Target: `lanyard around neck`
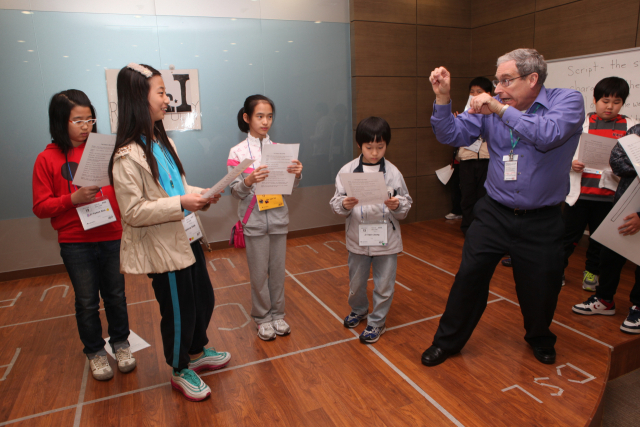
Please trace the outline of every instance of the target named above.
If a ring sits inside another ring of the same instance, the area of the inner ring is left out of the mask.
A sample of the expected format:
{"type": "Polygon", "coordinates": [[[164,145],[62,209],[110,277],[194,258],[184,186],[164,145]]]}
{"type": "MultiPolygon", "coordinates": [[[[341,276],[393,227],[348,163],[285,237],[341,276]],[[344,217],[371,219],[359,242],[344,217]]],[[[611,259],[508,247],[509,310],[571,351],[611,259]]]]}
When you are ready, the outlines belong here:
{"type": "MultiPolygon", "coordinates": [[[[510,139],[511,145],[511,150],[509,154],[509,160],[513,160],[513,155],[514,155],[513,151],[518,143],[520,139],[520,137],[518,137],[514,139],[513,134],[513,132],[511,128],[509,128],[510,139]]],[[[536,105],[535,109],[529,114],[535,114],[538,110],[540,106],[540,104],[536,104],[536,105]]]]}

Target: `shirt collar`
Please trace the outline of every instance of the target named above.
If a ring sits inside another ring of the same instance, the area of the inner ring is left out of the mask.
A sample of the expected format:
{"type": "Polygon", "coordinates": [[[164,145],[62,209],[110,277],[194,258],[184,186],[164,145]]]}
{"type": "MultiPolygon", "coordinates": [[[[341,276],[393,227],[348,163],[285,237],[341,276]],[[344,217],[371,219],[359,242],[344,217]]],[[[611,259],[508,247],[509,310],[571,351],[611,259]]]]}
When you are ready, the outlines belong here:
{"type": "MultiPolygon", "coordinates": [[[[364,171],[363,166],[363,155],[361,154],[359,158],[359,162],[358,166],[354,169],[353,173],[363,173],[364,171]]],[[[385,173],[386,175],[385,160],[383,156],[377,164],[381,165],[380,166],[380,170],[378,171],[385,173]]]]}
{"type": "MultiPolygon", "coordinates": [[[[259,146],[260,146],[260,139],[254,137],[249,134],[247,134],[247,141],[248,141],[250,145],[259,146]]],[[[262,142],[263,144],[268,143],[270,143],[270,139],[268,133],[265,138],[263,138],[262,142]]]]}
{"type": "Polygon", "coordinates": [[[531,107],[529,107],[529,111],[536,103],[548,110],[550,105],[548,100],[546,87],[542,86],[540,92],[531,107]]]}

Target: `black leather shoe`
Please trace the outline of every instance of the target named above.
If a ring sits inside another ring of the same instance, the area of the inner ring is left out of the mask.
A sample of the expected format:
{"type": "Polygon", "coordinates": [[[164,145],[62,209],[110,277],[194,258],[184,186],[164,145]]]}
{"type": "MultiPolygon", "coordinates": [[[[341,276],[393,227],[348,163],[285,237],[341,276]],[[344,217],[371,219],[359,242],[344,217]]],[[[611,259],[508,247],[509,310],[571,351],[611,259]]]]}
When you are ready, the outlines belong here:
{"type": "Polygon", "coordinates": [[[555,363],[556,359],[556,352],[554,347],[533,347],[533,352],[536,359],[542,363],[547,364],[551,364],[555,363]]]}
{"type": "Polygon", "coordinates": [[[449,357],[449,353],[442,349],[433,345],[423,352],[421,360],[423,365],[430,366],[434,366],[438,365],[442,363],[449,357]]]}

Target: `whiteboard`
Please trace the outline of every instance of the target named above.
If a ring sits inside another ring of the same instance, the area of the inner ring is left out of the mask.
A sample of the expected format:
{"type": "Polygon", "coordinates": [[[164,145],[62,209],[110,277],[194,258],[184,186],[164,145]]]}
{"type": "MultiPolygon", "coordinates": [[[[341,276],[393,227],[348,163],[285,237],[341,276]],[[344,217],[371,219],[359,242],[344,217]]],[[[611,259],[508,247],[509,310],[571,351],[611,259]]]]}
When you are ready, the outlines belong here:
{"type": "Polygon", "coordinates": [[[568,88],[580,91],[585,99],[585,113],[594,112],[593,93],[594,86],[603,78],[615,76],[625,79],[630,87],[630,93],[620,113],[640,121],[640,48],[633,48],[624,50],[547,61],[548,71],[548,76],[545,82],[546,88],[568,88]]]}

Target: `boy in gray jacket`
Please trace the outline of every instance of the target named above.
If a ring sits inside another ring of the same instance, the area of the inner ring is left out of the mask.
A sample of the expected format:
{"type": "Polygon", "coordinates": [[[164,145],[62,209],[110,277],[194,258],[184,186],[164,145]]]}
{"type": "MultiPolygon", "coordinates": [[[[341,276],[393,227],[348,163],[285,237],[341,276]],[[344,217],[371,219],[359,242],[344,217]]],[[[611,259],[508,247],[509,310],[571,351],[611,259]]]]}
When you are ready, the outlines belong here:
{"type": "Polygon", "coordinates": [[[406,218],[412,202],[402,175],[396,167],[384,158],[385,153],[391,138],[390,127],[384,119],[377,117],[369,117],[360,122],[356,130],[356,141],[362,152],[361,156],[342,167],[336,178],[336,192],[330,203],[335,213],[346,217],[346,245],[349,252],[348,260],[350,281],[350,291],[348,301],[352,311],[344,320],[344,327],[354,328],[367,316],[369,305],[367,294],[367,283],[371,266],[373,266],[374,289],[373,294],[373,312],[368,315],[367,326],[360,336],[361,343],[375,343],[385,331],[385,322],[393,297],[397,265],[397,254],[403,250],[399,220],[406,218]],[[340,173],[374,173],[383,172],[389,197],[383,204],[361,206],[354,197],[348,197],[341,181],[340,173]],[[366,230],[374,227],[382,232],[382,238],[375,242],[364,241],[366,230]]]}

